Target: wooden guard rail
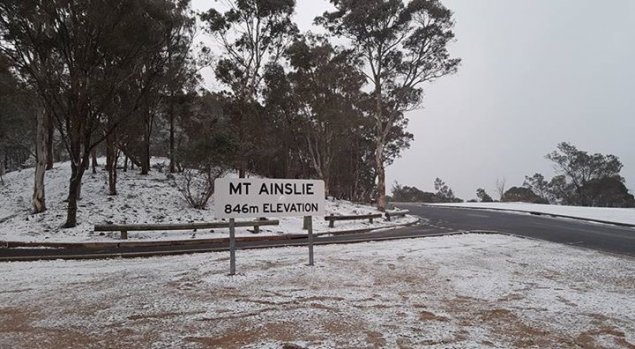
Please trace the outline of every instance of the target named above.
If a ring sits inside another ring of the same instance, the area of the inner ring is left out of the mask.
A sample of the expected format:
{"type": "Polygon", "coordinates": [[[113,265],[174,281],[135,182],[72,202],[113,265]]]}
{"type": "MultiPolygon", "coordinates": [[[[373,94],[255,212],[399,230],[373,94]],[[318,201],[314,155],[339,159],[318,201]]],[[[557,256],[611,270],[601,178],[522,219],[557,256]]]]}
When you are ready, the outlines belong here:
{"type": "Polygon", "coordinates": [[[377,214],[355,215],[350,215],[336,216],[332,214],[328,216],[325,216],[325,220],[330,222],[329,223],[329,227],[332,228],[334,227],[334,222],[336,221],[353,220],[357,220],[368,219],[370,223],[373,223],[373,219],[382,217],[382,213],[377,213],[377,214]]]}
{"type": "MultiPolygon", "coordinates": [[[[95,225],[94,230],[96,232],[108,232],[117,231],[121,232],[121,239],[128,239],[128,231],[154,231],[177,230],[189,230],[206,229],[229,228],[229,222],[211,222],[209,223],[194,223],[172,224],[117,224],[95,225]]],[[[235,227],[254,227],[254,233],[259,233],[259,226],[266,226],[279,225],[279,220],[256,220],[254,221],[235,221],[235,227]]]]}
{"type": "Polygon", "coordinates": [[[409,210],[395,210],[393,211],[387,211],[385,212],[386,220],[389,221],[391,220],[391,217],[399,217],[397,216],[403,217],[407,214],[409,214],[409,210]]]}

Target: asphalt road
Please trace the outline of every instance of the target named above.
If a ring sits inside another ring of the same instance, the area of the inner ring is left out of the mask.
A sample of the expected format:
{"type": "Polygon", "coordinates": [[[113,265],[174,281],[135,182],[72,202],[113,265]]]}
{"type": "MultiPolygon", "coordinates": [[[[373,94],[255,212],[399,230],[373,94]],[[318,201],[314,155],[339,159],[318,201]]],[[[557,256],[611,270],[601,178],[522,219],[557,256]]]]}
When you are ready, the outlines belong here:
{"type": "Polygon", "coordinates": [[[509,213],[500,211],[438,207],[419,204],[413,204],[399,203],[398,208],[409,209],[411,213],[424,219],[432,227],[443,228],[454,231],[461,230],[476,230],[493,231],[513,234],[555,242],[580,246],[592,249],[614,253],[635,256],[635,228],[622,227],[588,222],[577,220],[519,213],[509,213]]]}

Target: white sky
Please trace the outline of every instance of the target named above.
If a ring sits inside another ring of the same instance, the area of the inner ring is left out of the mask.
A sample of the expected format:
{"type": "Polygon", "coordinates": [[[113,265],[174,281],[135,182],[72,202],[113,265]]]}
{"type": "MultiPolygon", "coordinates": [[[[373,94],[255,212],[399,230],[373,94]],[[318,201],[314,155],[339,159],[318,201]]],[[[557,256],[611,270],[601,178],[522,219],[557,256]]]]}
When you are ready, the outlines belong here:
{"type": "MultiPolygon", "coordinates": [[[[477,187],[483,187],[496,199],[495,184],[497,178],[506,178],[507,186],[521,185],[525,176],[539,171],[549,178],[553,175],[552,164],[543,157],[562,141],[567,141],[588,152],[610,153],[619,157],[625,166],[622,172],[632,193],[635,188],[635,42],[635,1],[625,0],[598,1],[584,0],[518,0],[443,0],[444,4],[454,12],[456,41],[451,47],[452,55],[464,59],[458,73],[426,86],[423,109],[409,113],[410,123],[409,129],[416,137],[410,148],[387,169],[388,192],[394,181],[432,192],[434,177],[441,177],[462,199],[474,198],[477,187]]],[[[325,0],[297,0],[296,20],[301,30],[310,29],[313,18],[331,7],[325,0]]],[[[193,0],[193,7],[199,11],[217,5],[216,1],[193,0]]]]}

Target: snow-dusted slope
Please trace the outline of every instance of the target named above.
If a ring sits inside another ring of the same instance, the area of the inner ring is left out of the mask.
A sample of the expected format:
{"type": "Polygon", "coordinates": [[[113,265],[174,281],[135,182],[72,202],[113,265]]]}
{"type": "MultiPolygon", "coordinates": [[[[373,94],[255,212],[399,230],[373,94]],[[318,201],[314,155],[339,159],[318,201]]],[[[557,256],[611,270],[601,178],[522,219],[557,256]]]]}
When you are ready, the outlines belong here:
{"type": "Polygon", "coordinates": [[[492,209],[497,209],[528,212],[536,212],[574,217],[586,219],[597,220],[635,225],[635,208],[609,208],[587,207],[566,206],[523,203],[449,203],[447,204],[436,204],[434,205],[457,207],[479,208],[492,209]]]}
{"type": "MultiPolygon", "coordinates": [[[[163,159],[153,159],[154,169],[146,176],[140,176],[137,171],[119,172],[118,196],[108,196],[107,173],[100,167],[95,175],[88,171],[84,176],[82,190],[82,199],[79,203],[78,226],[71,229],[60,229],[66,218],[66,203],[70,174],[70,163],[56,163],[54,169],[47,171],[45,180],[47,211],[38,215],[31,214],[31,200],[33,181],[33,168],[9,173],[4,177],[5,185],[0,187],[0,240],[35,241],[111,241],[119,236],[119,233],[107,233],[103,235],[93,232],[94,225],[108,223],[179,223],[215,221],[212,197],[206,210],[191,209],[184,201],[175,184],[165,173],[158,170],[163,164],[163,159]]],[[[129,233],[129,239],[145,239],[149,238],[174,239],[227,237],[227,228],[214,231],[207,230],[195,232],[177,231],[167,233],[149,232],[129,233]]],[[[377,211],[373,207],[355,204],[344,201],[327,201],[327,214],[363,214],[377,211]]],[[[280,226],[269,226],[261,228],[261,234],[302,233],[302,217],[281,218],[280,226]]],[[[337,222],[335,230],[345,230],[372,226],[362,221],[337,222]]],[[[314,217],[314,231],[319,232],[329,231],[328,225],[322,217],[314,217]]],[[[407,217],[395,221],[399,224],[414,221],[414,217],[407,217]]],[[[237,229],[237,235],[253,235],[245,228],[237,229]]],[[[378,228],[389,224],[380,220],[372,225],[378,228]]]]}
{"type": "Polygon", "coordinates": [[[316,267],[307,267],[307,249],[303,247],[239,251],[237,261],[238,275],[228,277],[227,252],[140,259],[3,263],[0,269],[0,302],[2,306],[0,347],[15,348],[45,347],[180,348],[281,348],[285,347],[321,348],[632,348],[635,341],[635,263],[631,259],[554,243],[497,235],[469,235],[358,244],[321,246],[316,248],[316,267]]]}

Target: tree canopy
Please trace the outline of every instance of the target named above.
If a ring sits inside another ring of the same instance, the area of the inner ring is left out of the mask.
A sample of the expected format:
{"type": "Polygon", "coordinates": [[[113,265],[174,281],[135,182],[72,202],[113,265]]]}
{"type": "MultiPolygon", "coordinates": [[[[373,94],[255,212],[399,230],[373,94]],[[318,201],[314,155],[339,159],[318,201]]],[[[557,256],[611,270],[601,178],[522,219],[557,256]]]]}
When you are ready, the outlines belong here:
{"type": "Polygon", "coordinates": [[[559,203],[567,205],[586,206],[619,207],[635,207],[635,201],[624,184],[624,179],[620,174],[623,165],[617,156],[610,154],[606,155],[598,153],[590,154],[566,142],[558,144],[556,150],[546,155],[546,158],[554,162],[557,174],[550,180],[546,180],[542,174],[537,173],[530,177],[526,177],[524,187],[528,188],[543,202],[559,203]]]}
{"type": "Polygon", "coordinates": [[[144,99],[160,80],[166,60],[166,50],[173,29],[186,19],[184,12],[188,5],[188,1],[118,0],[114,1],[96,0],[56,0],[36,1],[8,0],[0,3],[0,33],[4,42],[0,50],[11,62],[13,66],[37,93],[44,108],[52,115],[54,123],[71,160],[73,174],[70,181],[66,227],[76,226],[77,200],[80,194],[81,179],[89,161],[91,151],[138,110],[144,99]],[[139,83],[132,85],[133,78],[139,83]]]}
{"type": "Polygon", "coordinates": [[[375,145],[375,169],[377,180],[377,201],[380,209],[385,208],[385,168],[389,135],[397,129],[402,129],[406,124],[404,112],[419,106],[423,94],[422,84],[455,72],[461,60],[450,57],[446,47],[454,39],[452,13],[437,0],[415,0],[405,3],[401,0],[330,0],[336,10],[332,12],[327,12],[316,19],[316,23],[323,25],[330,33],[337,36],[347,38],[365,63],[367,81],[373,90],[374,103],[373,112],[375,127],[374,141],[375,145]]]}

